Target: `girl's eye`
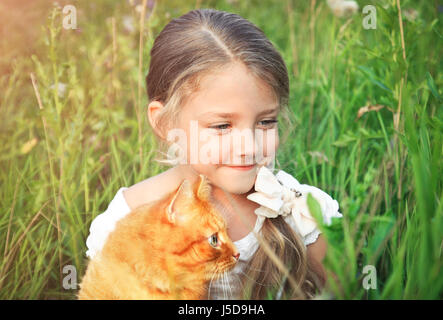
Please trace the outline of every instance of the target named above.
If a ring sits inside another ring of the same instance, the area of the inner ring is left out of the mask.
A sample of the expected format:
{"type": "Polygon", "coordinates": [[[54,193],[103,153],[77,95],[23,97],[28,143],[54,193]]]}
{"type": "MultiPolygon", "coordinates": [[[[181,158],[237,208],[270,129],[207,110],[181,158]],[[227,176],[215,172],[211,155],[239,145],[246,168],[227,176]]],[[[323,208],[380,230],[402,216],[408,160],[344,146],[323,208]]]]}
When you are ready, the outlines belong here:
{"type": "Polygon", "coordinates": [[[210,127],[210,128],[218,130],[225,131],[227,128],[228,130],[229,124],[221,124],[219,125],[218,125],[210,127]]]}
{"type": "Polygon", "coordinates": [[[214,235],[211,235],[208,239],[210,245],[215,248],[218,246],[218,239],[217,234],[212,234],[214,235]]]}
{"type": "Polygon", "coordinates": [[[271,119],[273,120],[264,120],[259,122],[263,123],[263,125],[267,127],[271,127],[279,121],[275,119],[271,119]]]}
{"type": "Polygon", "coordinates": [[[211,127],[209,128],[213,129],[218,133],[216,134],[221,134],[229,132],[230,123],[225,123],[223,124],[219,124],[211,127]]]}
{"type": "MultiPolygon", "coordinates": [[[[221,133],[229,131],[230,124],[221,124],[219,125],[211,126],[210,128],[221,132],[221,133]]],[[[278,121],[275,119],[268,119],[270,120],[265,120],[259,121],[260,125],[270,128],[274,126],[278,121]]]]}

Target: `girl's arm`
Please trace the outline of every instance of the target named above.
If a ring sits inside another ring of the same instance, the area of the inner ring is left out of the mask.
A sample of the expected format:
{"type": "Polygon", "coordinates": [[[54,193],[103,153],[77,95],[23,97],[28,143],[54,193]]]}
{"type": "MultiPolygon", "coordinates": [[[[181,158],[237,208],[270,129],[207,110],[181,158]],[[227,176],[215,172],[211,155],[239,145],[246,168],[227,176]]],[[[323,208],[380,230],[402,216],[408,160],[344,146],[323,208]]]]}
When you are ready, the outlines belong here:
{"type": "Polygon", "coordinates": [[[323,266],[322,262],[326,254],[327,248],[327,243],[322,234],[320,234],[315,242],[311,243],[312,244],[307,245],[307,253],[308,259],[314,270],[323,280],[323,286],[326,280],[326,273],[323,266]]]}
{"type": "Polygon", "coordinates": [[[327,248],[327,243],[324,238],[322,234],[320,234],[315,242],[311,243],[312,244],[307,245],[307,249],[308,255],[309,256],[319,262],[322,262],[326,254],[327,248]]]}

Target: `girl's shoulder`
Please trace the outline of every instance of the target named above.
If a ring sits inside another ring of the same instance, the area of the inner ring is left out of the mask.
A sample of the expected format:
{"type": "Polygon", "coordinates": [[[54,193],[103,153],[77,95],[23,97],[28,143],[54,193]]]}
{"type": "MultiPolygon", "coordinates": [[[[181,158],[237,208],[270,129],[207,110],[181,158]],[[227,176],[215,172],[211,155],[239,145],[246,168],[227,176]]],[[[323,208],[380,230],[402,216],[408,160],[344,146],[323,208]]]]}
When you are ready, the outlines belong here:
{"type": "Polygon", "coordinates": [[[166,171],[137,183],[123,190],[122,194],[129,208],[132,210],[140,206],[162,198],[176,189],[181,184],[181,180],[174,167],[166,171]]]}
{"type": "Polygon", "coordinates": [[[91,258],[95,256],[102,248],[108,236],[114,229],[117,222],[137,207],[162,198],[178,187],[181,181],[172,168],[158,175],[151,177],[136,184],[130,187],[121,187],[117,192],[105,211],[94,218],[90,225],[89,234],[86,243],[88,249],[86,255],[91,258]]]}

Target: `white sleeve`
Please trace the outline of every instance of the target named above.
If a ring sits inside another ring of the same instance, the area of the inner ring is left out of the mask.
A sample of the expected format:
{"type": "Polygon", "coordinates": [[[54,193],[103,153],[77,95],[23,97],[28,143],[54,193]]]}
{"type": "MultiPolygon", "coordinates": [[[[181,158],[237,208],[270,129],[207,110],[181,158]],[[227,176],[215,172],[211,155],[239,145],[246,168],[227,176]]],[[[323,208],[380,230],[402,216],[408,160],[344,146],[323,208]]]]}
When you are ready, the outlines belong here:
{"type": "Polygon", "coordinates": [[[93,220],[89,229],[90,233],[86,241],[86,245],[88,249],[85,254],[90,258],[93,258],[103,247],[109,233],[113,231],[115,227],[116,222],[128,214],[131,210],[128,205],[123,195],[123,191],[129,188],[125,187],[121,187],[118,191],[115,196],[111,201],[107,208],[104,212],[100,214],[93,220]]]}
{"type": "Polygon", "coordinates": [[[298,229],[294,220],[288,216],[285,220],[298,235],[302,238],[305,245],[306,246],[316,241],[318,237],[321,232],[318,228],[316,228],[312,231],[304,236],[305,237],[301,236],[301,235],[298,229]]]}
{"type": "Polygon", "coordinates": [[[293,196],[286,200],[292,211],[292,215],[286,216],[285,219],[295,230],[300,235],[302,235],[305,245],[307,245],[315,242],[321,232],[318,227],[317,223],[312,223],[311,219],[301,220],[308,217],[313,218],[309,212],[309,207],[307,201],[309,193],[317,201],[321,211],[324,225],[331,225],[332,221],[332,218],[339,218],[343,216],[339,211],[339,205],[337,201],[332,198],[329,194],[318,188],[307,184],[301,184],[291,175],[282,170],[281,169],[277,175],[278,180],[284,187],[293,191],[297,190],[302,194],[298,196],[293,196]],[[295,222],[297,216],[297,222],[295,222]],[[309,220],[306,223],[305,220],[309,220]]]}
{"type": "MultiPolygon", "coordinates": [[[[340,218],[343,216],[339,211],[339,203],[335,200],[328,194],[322,190],[312,186],[306,185],[302,185],[306,192],[311,194],[318,202],[320,206],[322,214],[323,223],[328,226],[332,224],[332,218],[340,218]]],[[[305,245],[313,244],[318,238],[321,232],[317,225],[317,227],[303,237],[305,245]]]]}
{"type": "MultiPolygon", "coordinates": [[[[323,232],[317,227],[316,226],[314,230],[304,236],[301,236],[304,242],[305,246],[306,246],[315,242],[318,238],[318,236],[323,232]]],[[[323,211],[323,220],[325,224],[329,225],[332,217],[337,218],[341,218],[342,216],[337,210],[337,213],[331,214],[326,211],[323,211]]],[[[290,218],[290,216],[286,216],[288,217],[285,217],[285,221],[294,229],[297,234],[301,235],[301,234],[298,229],[294,219],[290,218]]]]}
{"type": "Polygon", "coordinates": [[[317,228],[314,229],[314,230],[303,237],[304,242],[306,246],[315,242],[318,238],[318,237],[321,233],[321,231],[317,228]]]}

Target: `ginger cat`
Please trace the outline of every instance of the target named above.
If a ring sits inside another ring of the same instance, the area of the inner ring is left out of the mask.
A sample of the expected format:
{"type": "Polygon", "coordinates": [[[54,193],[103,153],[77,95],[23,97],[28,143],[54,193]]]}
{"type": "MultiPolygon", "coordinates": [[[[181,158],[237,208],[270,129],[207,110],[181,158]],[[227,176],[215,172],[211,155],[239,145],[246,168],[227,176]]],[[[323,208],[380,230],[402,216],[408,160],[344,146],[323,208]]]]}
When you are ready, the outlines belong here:
{"type": "Polygon", "coordinates": [[[78,299],[156,299],[160,300],[173,299],[206,299],[209,281],[215,279],[224,272],[233,268],[238,260],[239,253],[227,234],[225,221],[209,202],[211,187],[204,176],[200,174],[200,180],[193,185],[185,179],[177,190],[160,200],[139,207],[117,222],[115,229],[109,235],[103,248],[89,263],[85,274],[80,285],[78,299]]]}

